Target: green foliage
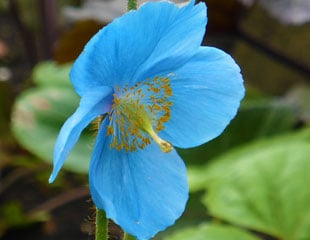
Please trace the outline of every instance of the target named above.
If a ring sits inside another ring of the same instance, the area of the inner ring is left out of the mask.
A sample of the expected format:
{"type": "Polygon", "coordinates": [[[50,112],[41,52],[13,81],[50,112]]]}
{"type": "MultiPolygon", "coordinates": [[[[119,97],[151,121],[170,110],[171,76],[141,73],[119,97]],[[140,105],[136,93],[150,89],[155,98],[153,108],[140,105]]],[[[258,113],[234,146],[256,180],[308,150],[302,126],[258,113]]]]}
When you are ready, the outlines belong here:
{"type": "Polygon", "coordinates": [[[1,214],[3,217],[3,222],[4,220],[7,220],[0,225],[7,225],[5,224],[12,226],[18,226],[22,225],[27,222],[27,218],[24,213],[20,204],[15,202],[13,202],[9,203],[5,204],[7,205],[1,206],[1,214]]]}
{"type": "Polygon", "coordinates": [[[68,64],[58,65],[55,62],[51,61],[45,61],[47,62],[42,62],[40,63],[34,68],[32,78],[33,78],[33,82],[43,87],[65,87],[72,88],[72,85],[69,79],[69,73],[72,66],[72,64],[68,64]]]}
{"type": "Polygon", "coordinates": [[[128,0],[127,7],[128,11],[132,10],[136,10],[137,8],[137,1],[135,0],[128,0]]]}
{"type": "Polygon", "coordinates": [[[299,133],[280,136],[274,139],[259,141],[228,153],[217,159],[211,164],[201,171],[200,175],[206,175],[205,181],[206,181],[205,187],[208,191],[204,198],[204,202],[213,216],[247,228],[269,234],[278,238],[285,240],[303,240],[310,239],[310,213],[309,209],[310,197],[309,187],[310,179],[310,163],[309,159],[310,153],[310,128],[299,133]]]}
{"type": "Polygon", "coordinates": [[[197,240],[258,240],[260,239],[236,227],[228,226],[213,224],[202,224],[197,227],[187,228],[183,229],[172,235],[166,238],[163,239],[165,240],[197,240]]]}
{"type": "MultiPolygon", "coordinates": [[[[68,79],[69,65],[58,66],[51,62],[47,62],[37,66],[34,72],[34,80],[39,86],[25,91],[18,97],[13,108],[12,123],[12,130],[14,135],[22,146],[40,158],[51,163],[53,158],[53,150],[55,142],[62,125],[65,121],[75,110],[79,103],[79,98],[72,89],[68,79]]],[[[76,146],[65,163],[65,167],[70,170],[82,173],[87,173],[93,140],[91,133],[86,131],[79,140],[76,146]]]]}
{"type": "Polygon", "coordinates": [[[26,227],[37,222],[41,222],[47,219],[47,214],[42,212],[42,213],[35,215],[27,215],[24,211],[20,203],[16,202],[10,202],[5,204],[0,207],[0,237],[7,229],[11,228],[26,227]]]}

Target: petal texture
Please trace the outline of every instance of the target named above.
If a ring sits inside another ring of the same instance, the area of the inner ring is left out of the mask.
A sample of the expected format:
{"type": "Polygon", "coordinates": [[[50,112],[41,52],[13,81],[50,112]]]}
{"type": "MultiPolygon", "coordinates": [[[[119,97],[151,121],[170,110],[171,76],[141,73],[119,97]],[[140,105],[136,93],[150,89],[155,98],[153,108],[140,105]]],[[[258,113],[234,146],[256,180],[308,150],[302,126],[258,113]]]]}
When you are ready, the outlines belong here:
{"type": "Polygon", "coordinates": [[[177,70],[171,78],[171,84],[173,91],[171,113],[171,120],[165,124],[166,129],[158,135],[169,141],[175,146],[183,148],[198,146],[218,136],[225,128],[236,114],[241,100],[244,95],[244,91],[243,80],[238,66],[232,58],[224,52],[216,48],[210,47],[201,47],[199,52],[187,63],[177,70]]]}
{"type": "Polygon", "coordinates": [[[205,26],[207,21],[205,4],[201,3],[194,6],[193,2],[182,8],[180,8],[169,2],[150,2],[141,6],[138,11],[131,11],[119,18],[115,19],[112,23],[105,27],[92,38],[76,61],[72,69],[70,76],[77,92],[81,95],[89,87],[93,87],[105,85],[110,86],[115,86],[116,84],[121,87],[127,84],[133,85],[137,82],[145,79],[158,73],[169,72],[181,66],[197,52],[201,43],[205,30],[205,26]]]}
{"type": "Polygon", "coordinates": [[[49,182],[53,182],[64,163],[70,152],[78,140],[83,129],[93,120],[98,116],[107,112],[110,110],[112,102],[112,88],[108,87],[100,87],[95,89],[88,91],[81,99],[79,107],[73,115],[69,118],[67,120],[61,129],[60,133],[57,139],[54,150],[54,165],[53,171],[50,177],[49,182]]]}
{"type": "Polygon", "coordinates": [[[123,150],[119,151],[109,147],[111,139],[106,136],[106,129],[107,121],[103,121],[96,143],[91,163],[89,176],[90,180],[90,186],[92,197],[97,207],[105,210],[108,217],[112,219],[123,228],[124,231],[136,236],[140,240],[145,239],[149,239],[158,232],[173,224],[177,218],[181,215],[184,210],[186,202],[188,198],[188,186],[185,166],[183,162],[174,150],[169,153],[162,153],[158,145],[152,144],[146,147],[145,149],[127,153],[123,150]]]}

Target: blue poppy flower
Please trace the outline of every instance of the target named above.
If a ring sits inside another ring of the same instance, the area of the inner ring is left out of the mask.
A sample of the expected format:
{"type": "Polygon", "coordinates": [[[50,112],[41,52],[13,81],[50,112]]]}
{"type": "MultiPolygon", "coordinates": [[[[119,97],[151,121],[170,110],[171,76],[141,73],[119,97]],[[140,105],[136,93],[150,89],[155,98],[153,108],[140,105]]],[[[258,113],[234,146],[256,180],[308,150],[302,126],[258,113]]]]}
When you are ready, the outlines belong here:
{"type": "Polygon", "coordinates": [[[183,212],[188,198],[188,185],[185,165],[172,146],[187,148],[200,145],[218,136],[224,129],[235,115],[244,94],[243,82],[239,67],[229,55],[216,48],[200,46],[205,30],[207,20],[205,3],[195,5],[193,0],[190,4],[181,8],[169,2],[146,3],[136,11],[131,11],[117,19],[97,33],[89,42],[74,64],[70,76],[76,91],[81,97],[80,105],[76,111],[65,123],[61,130],[55,146],[54,159],[54,168],[49,182],[53,182],[72,148],[78,140],[83,129],[99,116],[103,117],[97,137],[90,165],[89,176],[91,195],[96,206],[106,212],[108,218],[112,219],[126,231],[140,239],[149,239],[158,232],[173,224],[183,212]]]}

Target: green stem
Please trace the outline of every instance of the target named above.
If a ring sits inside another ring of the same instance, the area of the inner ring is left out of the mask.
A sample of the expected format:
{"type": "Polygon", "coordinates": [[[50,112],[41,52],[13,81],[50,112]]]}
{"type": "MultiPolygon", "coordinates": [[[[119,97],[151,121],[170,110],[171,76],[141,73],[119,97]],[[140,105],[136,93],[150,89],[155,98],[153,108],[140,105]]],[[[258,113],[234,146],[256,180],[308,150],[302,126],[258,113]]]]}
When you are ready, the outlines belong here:
{"type": "Polygon", "coordinates": [[[127,8],[129,12],[131,10],[136,10],[137,8],[137,0],[128,0],[127,4],[127,8]]]}
{"type": "Polygon", "coordinates": [[[136,240],[136,238],[126,233],[124,235],[124,239],[122,240],[136,240]]]}
{"type": "Polygon", "coordinates": [[[96,209],[96,240],[108,240],[108,219],[107,219],[104,211],[99,209],[96,209]]]}

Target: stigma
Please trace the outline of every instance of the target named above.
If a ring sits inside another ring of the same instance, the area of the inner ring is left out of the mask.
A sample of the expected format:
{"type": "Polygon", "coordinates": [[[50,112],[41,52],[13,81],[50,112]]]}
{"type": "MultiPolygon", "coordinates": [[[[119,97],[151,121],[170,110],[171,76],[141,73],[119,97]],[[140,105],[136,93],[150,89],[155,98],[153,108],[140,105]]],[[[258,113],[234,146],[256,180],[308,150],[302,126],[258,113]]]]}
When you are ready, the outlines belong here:
{"type": "Polygon", "coordinates": [[[170,109],[173,104],[170,100],[172,93],[172,89],[170,85],[170,78],[156,77],[146,81],[137,83],[133,86],[116,87],[114,97],[112,108],[108,115],[109,119],[109,123],[107,127],[107,135],[113,137],[109,147],[119,150],[134,151],[139,149],[143,149],[153,141],[158,144],[161,150],[166,153],[171,151],[174,147],[169,142],[162,139],[158,136],[158,132],[162,131],[165,128],[164,123],[169,121],[171,116],[170,109]]]}

